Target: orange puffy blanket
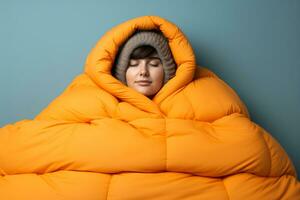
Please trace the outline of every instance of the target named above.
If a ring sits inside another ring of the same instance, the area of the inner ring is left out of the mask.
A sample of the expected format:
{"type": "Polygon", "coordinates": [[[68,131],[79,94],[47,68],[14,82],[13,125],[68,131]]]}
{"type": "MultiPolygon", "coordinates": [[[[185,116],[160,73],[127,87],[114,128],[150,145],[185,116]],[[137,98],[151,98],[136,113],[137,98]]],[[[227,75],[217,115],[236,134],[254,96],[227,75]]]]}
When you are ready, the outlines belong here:
{"type": "Polygon", "coordinates": [[[293,164],[279,143],[261,127],[250,120],[247,108],[235,92],[213,72],[203,67],[197,67],[193,51],[186,37],[176,25],[158,16],[143,16],[125,22],[111,29],[99,40],[87,58],[84,72],[74,79],[72,83],[38,115],[32,120],[23,120],[0,128],[0,200],[142,200],[146,199],[167,200],[218,199],[216,200],[300,199],[300,187],[293,164]],[[111,75],[111,69],[119,48],[137,29],[141,30],[160,29],[167,39],[178,68],[175,77],[168,82],[153,99],[149,99],[123,84],[111,75]]]}

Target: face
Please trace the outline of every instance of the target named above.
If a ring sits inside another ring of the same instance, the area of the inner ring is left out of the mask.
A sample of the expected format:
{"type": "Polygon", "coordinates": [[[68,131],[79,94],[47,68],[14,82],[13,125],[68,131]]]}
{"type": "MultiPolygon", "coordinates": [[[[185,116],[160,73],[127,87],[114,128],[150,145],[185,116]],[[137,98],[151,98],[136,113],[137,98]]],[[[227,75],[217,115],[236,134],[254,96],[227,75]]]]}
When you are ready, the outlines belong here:
{"type": "Polygon", "coordinates": [[[127,86],[145,95],[146,96],[151,97],[157,93],[163,85],[164,77],[163,65],[162,65],[161,61],[157,55],[156,55],[141,59],[130,59],[128,67],[126,73],[126,80],[127,86]]]}

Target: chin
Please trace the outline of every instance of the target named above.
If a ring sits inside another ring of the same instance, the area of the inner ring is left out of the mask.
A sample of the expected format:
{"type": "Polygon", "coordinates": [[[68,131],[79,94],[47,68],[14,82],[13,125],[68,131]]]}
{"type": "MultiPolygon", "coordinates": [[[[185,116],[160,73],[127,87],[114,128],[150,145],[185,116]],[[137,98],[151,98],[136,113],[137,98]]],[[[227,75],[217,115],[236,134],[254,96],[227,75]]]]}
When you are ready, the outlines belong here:
{"type": "Polygon", "coordinates": [[[152,96],[156,93],[146,92],[139,92],[142,94],[146,96],[152,96]]]}
{"type": "Polygon", "coordinates": [[[152,96],[157,92],[155,92],[152,90],[142,88],[141,90],[140,88],[136,90],[138,91],[138,92],[146,96],[152,96]]]}

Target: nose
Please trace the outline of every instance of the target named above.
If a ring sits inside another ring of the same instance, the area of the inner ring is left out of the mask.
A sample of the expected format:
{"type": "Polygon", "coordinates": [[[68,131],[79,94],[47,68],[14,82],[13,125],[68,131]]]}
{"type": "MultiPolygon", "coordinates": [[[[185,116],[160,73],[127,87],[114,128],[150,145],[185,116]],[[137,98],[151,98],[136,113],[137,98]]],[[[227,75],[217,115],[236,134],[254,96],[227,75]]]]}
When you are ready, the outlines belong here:
{"type": "Polygon", "coordinates": [[[142,62],[140,66],[140,68],[139,75],[145,77],[149,76],[149,71],[147,66],[145,62],[142,62]]]}

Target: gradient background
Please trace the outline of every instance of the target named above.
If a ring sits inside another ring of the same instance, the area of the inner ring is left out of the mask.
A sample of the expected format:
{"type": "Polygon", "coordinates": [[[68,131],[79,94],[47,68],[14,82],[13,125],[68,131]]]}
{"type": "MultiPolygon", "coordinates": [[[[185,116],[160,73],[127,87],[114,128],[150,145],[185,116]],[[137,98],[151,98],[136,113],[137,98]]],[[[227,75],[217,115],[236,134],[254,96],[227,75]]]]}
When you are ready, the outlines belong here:
{"type": "Polygon", "coordinates": [[[300,76],[300,0],[228,0],[224,1],[214,0],[171,0],[149,1],[145,0],[127,1],[116,0],[104,1],[74,1],[52,0],[46,1],[30,0],[24,1],[0,0],[0,127],[8,123],[13,123],[22,119],[32,119],[56,97],[60,94],[76,75],[82,73],[85,60],[91,49],[102,35],[115,25],[132,18],[144,15],[159,15],[177,24],[189,39],[195,52],[198,64],[211,69],[234,89],[245,103],[249,110],[252,120],[263,127],[276,138],[285,149],[296,166],[298,174],[300,174],[300,76]]]}

